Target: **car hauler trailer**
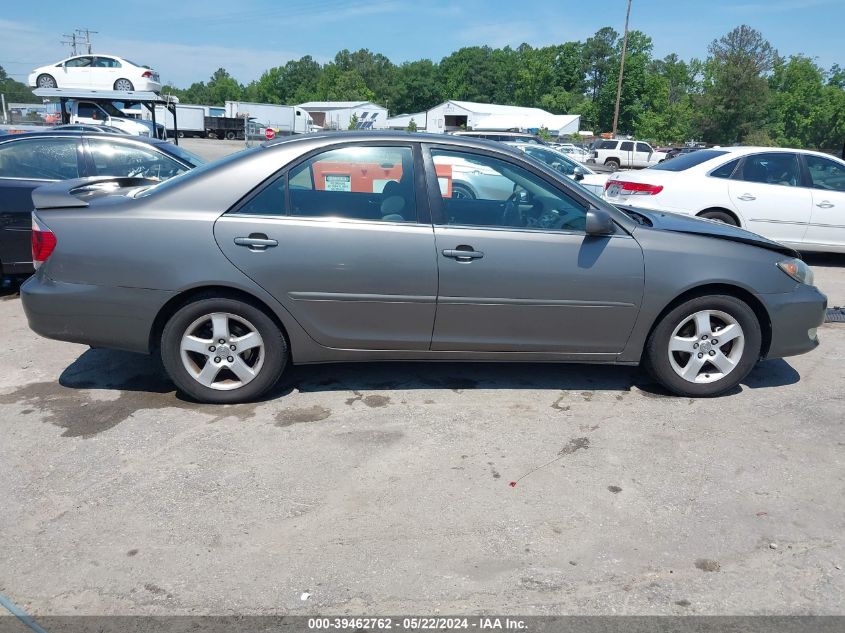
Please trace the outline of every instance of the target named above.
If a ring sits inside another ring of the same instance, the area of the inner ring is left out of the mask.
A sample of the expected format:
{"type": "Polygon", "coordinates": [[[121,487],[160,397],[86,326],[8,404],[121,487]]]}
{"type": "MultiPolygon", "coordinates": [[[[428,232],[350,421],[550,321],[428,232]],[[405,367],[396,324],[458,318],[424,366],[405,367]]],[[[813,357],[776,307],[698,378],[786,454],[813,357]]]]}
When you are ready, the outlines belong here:
{"type": "Polygon", "coordinates": [[[47,101],[53,99],[58,100],[60,105],[59,113],[63,124],[76,123],[104,124],[119,128],[129,133],[161,138],[165,136],[164,125],[157,123],[156,106],[160,105],[173,114],[173,124],[178,138],[178,122],[175,115],[178,99],[171,96],[163,97],[155,92],[81,89],[35,88],[32,94],[47,101]],[[121,109],[136,103],[140,104],[150,112],[152,121],[141,121],[125,116],[121,109]]]}

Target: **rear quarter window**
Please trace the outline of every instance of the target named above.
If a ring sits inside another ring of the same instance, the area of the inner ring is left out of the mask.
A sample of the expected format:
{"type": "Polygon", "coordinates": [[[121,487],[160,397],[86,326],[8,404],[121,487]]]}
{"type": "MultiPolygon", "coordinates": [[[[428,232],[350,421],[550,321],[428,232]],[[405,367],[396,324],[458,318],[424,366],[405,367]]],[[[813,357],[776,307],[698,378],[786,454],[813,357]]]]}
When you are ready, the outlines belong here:
{"type": "Polygon", "coordinates": [[[707,150],[705,149],[686,154],[681,154],[672,159],[651,167],[652,170],[662,170],[676,172],[684,171],[710,160],[728,153],[720,150],[707,150]]]}

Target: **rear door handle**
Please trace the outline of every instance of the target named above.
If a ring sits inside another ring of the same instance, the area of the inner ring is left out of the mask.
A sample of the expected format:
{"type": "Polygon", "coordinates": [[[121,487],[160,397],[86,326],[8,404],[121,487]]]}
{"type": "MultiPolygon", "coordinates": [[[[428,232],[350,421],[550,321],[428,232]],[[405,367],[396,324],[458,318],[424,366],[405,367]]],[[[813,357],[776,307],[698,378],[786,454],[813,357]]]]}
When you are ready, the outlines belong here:
{"type": "Polygon", "coordinates": [[[751,201],[756,200],[756,197],[750,194],[746,193],[741,196],[738,197],[739,200],[747,201],[751,201]]]}
{"type": "Polygon", "coordinates": [[[247,237],[238,237],[234,238],[234,242],[236,245],[249,247],[252,251],[262,251],[269,247],[274,247],[278,245],[277,239],[269,239],[265,234],[251,234],[247,237]]]}
{"type": "Polygon", "coordinates": [[[473,250],[471,247],[459,247],[455,249],[446,249],[442,250],[443,256],[461,261],[467,261],[475,259],[479,259],[485,256],[483,252],[473,250]]]}
{"type": "Polygon", "coordinates": [[[829,202],[830,201],[821,201],[823,202],[817,204],[818,207],[825,209],[833,208],[835,206],[834,204],[829,202]]]}

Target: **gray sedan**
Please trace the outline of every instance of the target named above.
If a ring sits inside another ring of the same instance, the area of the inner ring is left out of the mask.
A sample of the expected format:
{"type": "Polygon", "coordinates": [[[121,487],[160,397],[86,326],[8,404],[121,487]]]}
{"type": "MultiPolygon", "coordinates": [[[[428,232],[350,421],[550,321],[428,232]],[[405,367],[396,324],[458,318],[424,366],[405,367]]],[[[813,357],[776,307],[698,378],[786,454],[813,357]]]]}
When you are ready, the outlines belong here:
{"type": "Polygon", "coordinates": [[[23,303],[31,328],[45,337],[159,355],[175,386],[197,400],[228,404],[257,398],[274,385],[289,365],[343,361],[439,360],[580,362],[643,365],[667,390],[688,396],[712,396],[736,386],[760,359],[802,354],[818,345],[816,329],[823,321],[826,299],[813,285],[812,272],[791,249],[736,227],[688,217],[611,206],[553,170],[504,145],[460,137],[371,132],[311,135],[265,144],[158,184],[130,177],[77,180],[45,186],[33,192],[33,256],[38,272],[21,287],[23,303]],[[508,181],[508,199],[480,194],[473,198],[454,195],[455,166],[469,163],[508,181]]]}

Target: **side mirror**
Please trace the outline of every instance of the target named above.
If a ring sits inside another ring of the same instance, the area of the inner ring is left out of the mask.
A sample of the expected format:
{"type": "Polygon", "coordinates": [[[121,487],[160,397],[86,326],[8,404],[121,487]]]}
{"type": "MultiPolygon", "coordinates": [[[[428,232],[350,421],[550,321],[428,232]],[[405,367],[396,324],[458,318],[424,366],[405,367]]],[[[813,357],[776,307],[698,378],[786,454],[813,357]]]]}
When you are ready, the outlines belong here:
{"type": "Polygon", "coordinates": [[[583,180],[586,174],[585,170],[581,167],[575,167],[573,172],[574,180],[579,181],[579,182],[583,180]]]}
{"type": "Polygon", "coordinates": [[[587,210],[586,219],[586,234],[592,236],[611,235],[615,233],[615,225],[611,216],[606,211],[595,208],[587,210]]]}

